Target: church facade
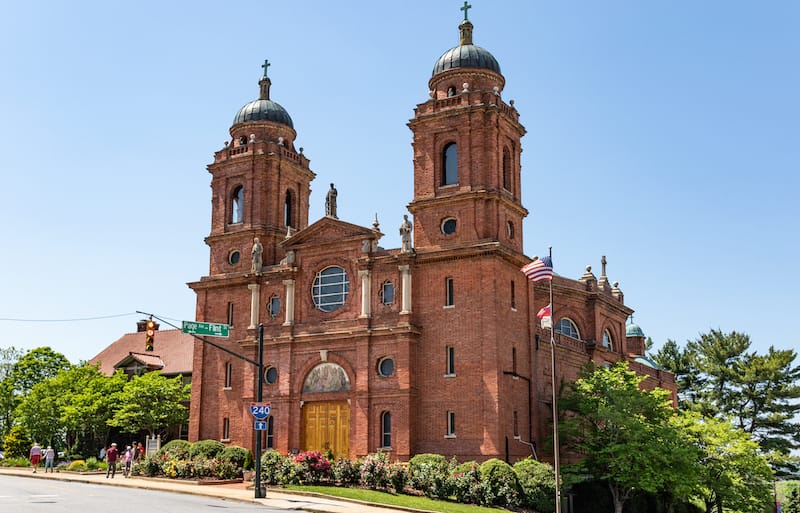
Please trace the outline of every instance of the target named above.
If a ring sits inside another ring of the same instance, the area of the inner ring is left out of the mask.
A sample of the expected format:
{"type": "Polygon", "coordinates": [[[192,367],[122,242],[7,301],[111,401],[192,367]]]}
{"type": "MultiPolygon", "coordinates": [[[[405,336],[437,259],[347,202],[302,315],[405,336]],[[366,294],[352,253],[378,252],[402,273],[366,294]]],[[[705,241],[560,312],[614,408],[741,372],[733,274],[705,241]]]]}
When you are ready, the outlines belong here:
{"type": "MultiPolygon", "coordinates": [[[[379,227],[357,226],[337,218],[335,185],[328,190],[325,217],[309,224],[310,185],[315,176],[302,149],[295,148],[296,133],[289,113],[271,98],[266,63],[258,98],[240,109],[230,129],[231,139],[210,164],[212,203],[209,274],[189,285],[197,294],[196,320],[230,324],[230,337],[213,342],[256,361],[258,325],[264,325],[264,399],[272,408],[262,445],[283,452],[317,450],[353,458],[381,450],[402,461],[418,453],[438,453],[464,461],[495,457],[511,461],[531,455],[531,443],[543,447],[552,432],[551,391],[552,381],[550,331],[539,327],[536,313],[549,302],[549,282],[530,283],[519,269],[532,260],[523,253],[522,224],[528,212],[521,202],[521,140],[525,132],[516,108],[502,99],[505,78],[495,57],[472,42],[473,25],[466,17],[459,26],[460,43],[437,59],[429,84],[430,96],[418,105],[408,125],[413,135],[413,195],[400,228],[401,248],[383,249],[379,227]]],[[[644,358],[644,334],[626,321],[632,313],[618,286],[607,281],[604,258],[599,279],[589,269],[579,279],[553,276],[557,385],[574,379],[585,364],[629,360],[632,368],[649,376],[644,385],[674,389],[674,377],[651,366],[644,358]]],[[[256,367],[210,345],[195,342],[189,440],[215,439],[254,449],[256,437],[249,406],[256,398],[256,367]]]]}

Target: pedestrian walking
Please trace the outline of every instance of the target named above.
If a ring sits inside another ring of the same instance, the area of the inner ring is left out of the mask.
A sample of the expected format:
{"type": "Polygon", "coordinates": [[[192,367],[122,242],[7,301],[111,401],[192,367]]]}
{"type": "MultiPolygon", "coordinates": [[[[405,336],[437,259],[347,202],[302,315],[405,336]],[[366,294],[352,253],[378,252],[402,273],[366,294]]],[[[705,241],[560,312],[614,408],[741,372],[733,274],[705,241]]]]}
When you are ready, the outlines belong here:
{"type": "Polygon", "coordinates": [[[42,454],[42,450],[38,443],[34,442],[29,454],[31,464],[33,468],[33,473],[37,472],[39,462],[42,454]]]}
{"type": "Polygon", "coordinates": [[[115,477],[116,469],[116,465],[119,453],[116,443],[112,443],[110,448],[106,452],[107,471],[106,478],[109,478],[109,474],[112,479],[115,477]]]}
{"type": "Polygon", "coordinates": [[[54,468],[55,452],[52,446],[48,445],[48,446],[44,453],[45,465],[45,472],[46,474],[49,468],[51,473],[54,473],[54,468]]]}
{"type": "Polygon", "coordinates": [[[131,470],[133,456],[133,452],[131,447],[132,446],[128,445],[124,454],[123,459],[124,466],[123,469],[123,475],[126,479],[129,475],[131,470]]]}

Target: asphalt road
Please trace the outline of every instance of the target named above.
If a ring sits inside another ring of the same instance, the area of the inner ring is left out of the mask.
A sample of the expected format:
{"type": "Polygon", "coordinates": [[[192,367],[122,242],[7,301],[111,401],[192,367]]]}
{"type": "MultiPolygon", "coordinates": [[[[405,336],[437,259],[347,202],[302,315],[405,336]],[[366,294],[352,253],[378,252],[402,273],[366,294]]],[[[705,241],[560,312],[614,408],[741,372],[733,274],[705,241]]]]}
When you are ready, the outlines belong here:
{"type": "Polygon", "coordinates": [[[217,513],[274,512],[285,512],[285,510],[272,509],[256,504],[249,504],[206,497],[121,487],[102,486],[90,484],[0,475],[0,512],[5,513],[138,513],[198,513],[213,512],[217,513]]]}

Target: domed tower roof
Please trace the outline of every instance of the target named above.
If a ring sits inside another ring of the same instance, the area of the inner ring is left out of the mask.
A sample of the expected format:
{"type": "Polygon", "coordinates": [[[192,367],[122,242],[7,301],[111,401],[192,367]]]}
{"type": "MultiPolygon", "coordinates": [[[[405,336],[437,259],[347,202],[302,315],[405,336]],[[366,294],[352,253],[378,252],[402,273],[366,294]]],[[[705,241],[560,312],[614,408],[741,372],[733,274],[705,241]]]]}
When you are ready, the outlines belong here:
{"type": "Polygon", "coordinates": [[[484,48],[473,44],[472,39],[473,24],[467,19],[467,9],[471,6],[465,5],[462,9],[465,13],[463,21],[459,24],[460,38],[460,44],[444,53],[436,62],[432,74],[434,76],[452,69],[467,68],[475,68],[489,70],[499,74],[501,73],[499,64],[492,54],[484,48]]]}
{"type": "Polygon", "coordinates": [[[645,337],[643,331],[636,323],[631,323],[626,326],[626,337],[645,337]]]}
{"type": "Polygon", "coordinates": [[[287,111],[279,104],[269,99],[269,91],[271,82],[267,75],[267,68],[270,64],[265,61],[264,68],[264,75],[259,82],[260,90],[259,98],[243,106],[236,115],[233,122],[234,126],[241,123],[256,121],[269,121],[285,125],[293,129],[293,122],[287,111]]]}

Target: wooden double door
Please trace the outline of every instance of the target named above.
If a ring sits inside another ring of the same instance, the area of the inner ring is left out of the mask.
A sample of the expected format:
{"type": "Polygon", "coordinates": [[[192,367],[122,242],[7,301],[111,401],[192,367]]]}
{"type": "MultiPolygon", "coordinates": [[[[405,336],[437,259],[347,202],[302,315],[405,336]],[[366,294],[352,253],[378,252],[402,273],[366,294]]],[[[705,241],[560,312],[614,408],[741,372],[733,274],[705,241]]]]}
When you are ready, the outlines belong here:
{"type": "Polygon", "coordinates": [[[342,457],[349,458],[350,418],[350,404],[345,400],[343,401],[330,401],[310,402],[303,404],[301,445],[303,451],[318,451],[324,454],[331,450],[335,458],[342,457]]]}

